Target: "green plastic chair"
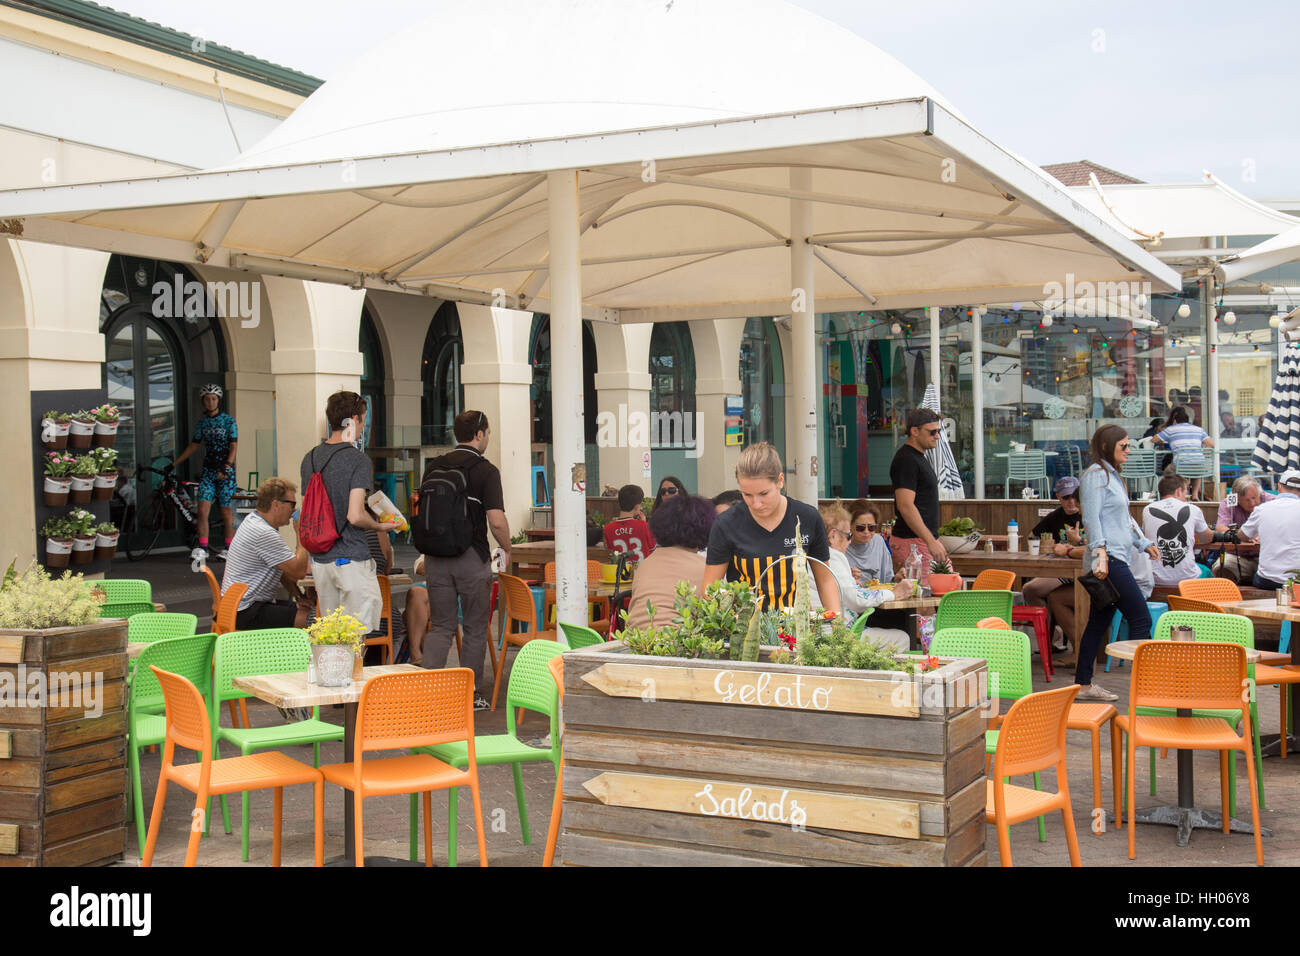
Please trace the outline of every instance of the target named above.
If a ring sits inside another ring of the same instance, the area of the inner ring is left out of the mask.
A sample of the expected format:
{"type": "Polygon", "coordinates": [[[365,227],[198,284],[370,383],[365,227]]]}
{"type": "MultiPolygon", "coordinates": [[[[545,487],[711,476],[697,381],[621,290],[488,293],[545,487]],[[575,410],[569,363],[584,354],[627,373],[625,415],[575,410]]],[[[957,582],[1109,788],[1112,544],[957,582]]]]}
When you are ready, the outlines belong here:
{"type": "MultiPolygon", "coordinates": [[[[537,640],[528,642],[519,651],[511,668],[507,692],[507,730],[505,734],[475,736],[475,755],[478,766],[511,764],[519,813],[523,845],[531,844],[531,837],[520,765],[524,762],[550,761],[555,768],[558,780],[560,755],[558,688],[548,668],[548,662],[566,649],[555,641],[537,640]],[[516,708],[532,710],[548,716],[551,747],[543,749],[523,743],[516,735],[516,708]]],[[[429,754],[457,769],[468,767],[468,745],[463,741],[415,749],[413,753],[429,754]]],[[[458,787],[449,790],[449,826],[448,853],[450,866],[457,866],[457,845],[458,787]]],[[[409,835],[411,860],[417,859],[417,813],[416,796],[412,794],[409,801],[410,811],[409,835]]]]}
{"type": "Polygon", "coordinates": [[[867,607],[855,621],[851,627],[852,633],[860,637],[864,631],[868,620],[875,610],[875,607],[867,607]]]}
{"type": "Polygon", "coordinates": [[[105,593],[107,602],[111,604],[122,603],[149,603],[151,611],[153,602],[150,582],[142,579],[106,579],[88,582],[91,586],[100,588],[105,593]]]}
{"type": "MultiPolygon", "coordinates": [[[[1166,611],[1153,625],[1151,637],[1155,640],[1169,640],[1173,626],[1189,626],[1194,629],[1198,641],[1234,643],[1249,649],[1254,649],[1253,621],[1241,615],[1188,611],[1166,611]]],[[[1253,663],[1247,663],[1247,674],[1251,684],[1251,697],[1250,708],[1257,768],[1261,764],[1261,746],[1259,732],[1257,705],[1254,692],[1255,667],[1253,663]]],[[[1237,796],[1236,779],[1236,755],[1228,763],[1229,815],[1235,817],[1237,796]]],[[[1236,729],[1240,722],[1240,713],[1236,711],[1204,710],[1198,709],[1191,712],[1198,717],[1220,717],[1236,729]]],[[[1138,707],[1138,716],[1171,716],[1176,712],[1169,708],[1138,707]]],[[[1155,748],[1150,748],[1151,794],[1156,792],[1156,761],[1155,748]]],[[[1256,773],[1259,807],[1264,808],[1263,774],[1256,773]]],[[[1124,750],[1126,760],[1124,790],[1125,802],[1127,797],[1127,749],[1124,750]]]]}
{"type": "Polygon", "coordinates": [[[936,634],[941,630],[955,628],[976,628],[979,621],[989,617],[1000,617],[1011,626],[1012,592],[1008,590],[965,590],[949,592],[941,597],[935,623],[936,634]]]}
{"type": "Polygon", "coordinates": [[[128,642],[151,642],[162,639],[196,635],[197,623],[197,615],[178,612],[161,612],[152,611],[145,613],[139,613],[131,617],[128,622],[128,642]]]}
{"type": "MultiPolygon", "coordinates": [[[[219,744],[223,741],[235,745],[245,757],[256,750],[313,744],[314,766],[320,767],[320,745],[323,741],[343,741],[344,727],[319,720],[319,707],[313,708],[312,718],[268,727],[237,728],[220,726],[221,707],[228,701],[244,699],[254,696],[235,687],[234,677],[306,672],[312,659],[307,632],[294,628],[278,628],[229,632],[218,637],[214,657],[213,692],[208,695],[209,716],[213,734],[213,757],[219,756],[219,744]]],[[[247,794],[241,794],[241,852],[243,861],[248,861],[249,808],[247,794]]],[[[225,795],[221,795],[223,818],[228,820],[225,795]]]]}
{"type": "Polygon", "coordinates": [[[128,757],[132,788],[131,799],[138,840],[138,852],[143,854],[146,832],[139,759],[140,752],[144,747],[165,743],[166,722],[162,689],[150,666],[183,676],[205,694],[210,684],[212,649],[217,636],[210,633],[159,639],[151,643],[134,661],[128,708],[128,757]]]}
{"type": "Polygon", "coordinates": [[[593,629],[586,626],[559,622],[558,626],[564,635],[568,644],[569,649],[577,649],[606,643],[605,638],[593,629]]]}
{"type": "MultiPolygon", "coordinates": [[[[931,643],[930,652],[933,656],[949,658],[958,657],[983,659],[987,663],[990,695],[1002,700],[1017,700],[1032,693],[1031,648],[1028,636],[1020,631],[971,627],[951,627],[936,631],[931,643]]],[[[986,754],[995,754],[999,737],[999,730],[987,730],[985,734],[986,754]]],[[[1006,596],[1006,614],[1010,615],[1010,592],[952,592],[943,599],[956,594],[998,594],[1006,596]]],[[[1046,842],[1045,821],[1041,815],[1038,820],[1040,842],[1046,842]]],[[[1035,789],[1041,789],[1040,772],[1033,774],[1035,789]]],[[[994,614],[984,614],[980,619],[994,614]]]]}

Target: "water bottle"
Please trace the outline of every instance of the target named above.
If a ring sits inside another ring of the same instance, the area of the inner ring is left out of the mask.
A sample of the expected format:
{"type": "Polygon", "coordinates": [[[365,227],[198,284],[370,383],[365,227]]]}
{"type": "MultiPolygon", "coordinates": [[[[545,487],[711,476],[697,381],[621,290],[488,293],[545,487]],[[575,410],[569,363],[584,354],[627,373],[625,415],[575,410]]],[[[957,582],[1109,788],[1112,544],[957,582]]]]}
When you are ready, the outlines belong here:
{"type": "Polygon", "coordinates": [[[1014,553],[1018,551],[1018,524],[1013,517],[1007,527],[1008,549],[1008,553],[1014,553]]]}
{"type": "Polygon", "coordinates": [[[919,583],[922,575],[922,559],[916,545],[913,544],[904,566],[904,577],[908,579],[919,583]]]}

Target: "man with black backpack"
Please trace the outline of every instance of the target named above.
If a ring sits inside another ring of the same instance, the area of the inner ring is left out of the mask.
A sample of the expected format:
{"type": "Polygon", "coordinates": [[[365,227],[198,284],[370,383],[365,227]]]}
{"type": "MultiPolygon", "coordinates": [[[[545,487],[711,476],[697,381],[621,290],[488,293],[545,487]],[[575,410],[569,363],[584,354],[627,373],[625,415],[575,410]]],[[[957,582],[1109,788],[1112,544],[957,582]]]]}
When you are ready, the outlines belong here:
{"type": "MultiPolygon", "coordinates": [[[[412,522],[412,541],[424,556],[430,610],[431,629],[422,646],[421,666],[432,669],[444,668],[458,623],[458,604],[463,636],[460,664],[473,670],[477,687],[482,684],[489,625],[491,579],[488,525],[509,563],[510,533],[504,509],[500,471],[483,457],[490,441],[490,427],[485,413],[468,409],[455,418],[453,428],[458,444],[455,450],[428,463],[421,483],[417,513],[412,522]]],[[[475,692],[475,710],[484,710],[489,706],[485,695],[475,692]]]]}
{"type": "Polygon", "coordinates": [[[340,391],[328,398],[326,414],[331,432],[330,437],[310,451],[301,463],[302,493],[298,530],[300,542],[311,555],[313,577],[322,612],[327,614],[339,606],[359,619],[369,631],[378,627],[383,603],[376,577],[376,563],[370,553],[366,531],[385,533],[390,529],[370,515],[365,505],[372,478],[371,460],[352,443],[363,433],[367,411],[367,401],[356,392],[340,391]]]}

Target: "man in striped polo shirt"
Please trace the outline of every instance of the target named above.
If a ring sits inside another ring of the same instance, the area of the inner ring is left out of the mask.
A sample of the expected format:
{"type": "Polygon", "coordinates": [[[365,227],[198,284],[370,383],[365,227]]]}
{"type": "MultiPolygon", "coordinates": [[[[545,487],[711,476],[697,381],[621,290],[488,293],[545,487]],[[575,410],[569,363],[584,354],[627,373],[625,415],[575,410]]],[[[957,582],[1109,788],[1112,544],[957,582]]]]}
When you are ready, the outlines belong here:
{"type": "Polygon", "coordinates": [[[262,482],[258,489],[257,511],[243,520],[229,546],[222,584],[223,595],[235,583],[244,583],[249,587],[240,602],[236,616],[236,626],[239,630],[281,627],[305,627],[310,605],[299,593],[296,583],[308,574],[309,554],[299,542],[293,551],[285,543],[277,530],[291,522],[297,506],[297,489],[295,483],[274,476],[262,482]],[[282,581],[288,593],[299,597],[296,601],[276,601],[277,587],[282,581]]]}

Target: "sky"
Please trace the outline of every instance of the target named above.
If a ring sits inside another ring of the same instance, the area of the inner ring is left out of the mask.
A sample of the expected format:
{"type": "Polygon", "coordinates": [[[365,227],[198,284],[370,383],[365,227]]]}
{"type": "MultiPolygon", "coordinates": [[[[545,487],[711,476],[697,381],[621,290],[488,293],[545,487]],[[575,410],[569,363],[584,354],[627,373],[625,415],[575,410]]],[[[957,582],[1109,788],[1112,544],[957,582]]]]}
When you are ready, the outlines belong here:
{"type": "MultiPolygon", "coordinates": [[[[1300,200],[1300,133],[1295,98],[1300,89],[1300,60],[1290,48],[1300,30],[1300,4],[1292,0],[1089,0],[1005,0],[974,2],[955,0],[797,0],[799,5],[851,30],[899,60],[933,86],[988,138],[1040,165],[1086,159],[1150,182],[1196,182],[1206,169],[1248,196],[1269,201],[1300,200]]],[[[429,0],[222,0],[221,4],[188,0],[105,0],[105,5],[327,80],[363,47],[429,13],[429,0]]],[[[523,39],[503,45],[517,56],[534,56],[523,39]]]]}

